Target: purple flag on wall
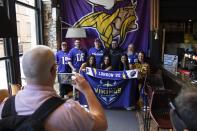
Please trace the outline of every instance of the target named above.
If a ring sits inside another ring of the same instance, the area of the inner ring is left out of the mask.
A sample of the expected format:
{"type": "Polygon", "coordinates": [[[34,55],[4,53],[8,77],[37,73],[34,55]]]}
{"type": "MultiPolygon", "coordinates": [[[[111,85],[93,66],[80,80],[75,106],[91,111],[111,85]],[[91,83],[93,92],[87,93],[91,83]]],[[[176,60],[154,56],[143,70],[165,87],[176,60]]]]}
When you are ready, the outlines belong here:
{"type": "MultiPolygon", "coordinates": [[[[71,27],[75,27],[86,28],[88,38],[99,38],[102,42],[105,47],[109,47],[113,39],[118,40],[120,47],[125,51],[129,43],[134,43],[138,51],[142,50],[146,52],[148,51],[148,45],[149,39],[148,35],[150,27],[150,0],[62,0],[61,7],[61,15],[64,25],[71,27]]],[[[93,45],[93,41],[87,41],[85,46],[89,47],[93,45]]],[[[62,29],[63,36],[65,36],[66,30],[62,29]]]]}

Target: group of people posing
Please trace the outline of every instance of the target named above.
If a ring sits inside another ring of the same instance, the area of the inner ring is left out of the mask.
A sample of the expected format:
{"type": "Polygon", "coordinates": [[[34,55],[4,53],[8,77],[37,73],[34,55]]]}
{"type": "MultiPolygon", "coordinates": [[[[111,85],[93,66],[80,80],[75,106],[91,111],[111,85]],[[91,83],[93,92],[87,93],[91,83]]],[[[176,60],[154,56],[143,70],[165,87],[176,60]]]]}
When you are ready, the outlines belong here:
{"type": "MultiPolygon", "coordinates": [[[[0,130],[4,130],[31,129],[40,129],[50,131],[58,130],[63,131],[106,131],[108,127],[107,119],[104,111],[102,107],[89,84],[84,77],[77,73],[75,75],[76,79],[74,79],[76,89],[80,91],[85,97],[89,106],[89,110],[81,106],[78,102],[71,99],[66,101],[61,99],[62,103],[58,105],[58,106],[51,101],[53,98],[60,99],[53,87],[55,82],[56,76],[56,66],[54,52],[48,47],[43,45],[39,45],[34,48],[28,51],[23,55],[22,62],[22,66],[23,70],[26,80],[26,84],[22,90],[21,90],[14,96],[7,98],[0,102],[0,130]],[[41,106],[46,108],[41,108],[44,113],[39,116],[35,117],[35,114],[37,114],[41,106]],[[53,109],[51,112],[45,105],[47,101],[48,107],[53,105],[53,109]]],[[[174,128],[178,131],[196,131],[197,113],[197,88],[188,87],[183,89],[175,100],[171,102],[171,106],[170,113],[172,123],[174,128]]],[[[140,52],[137,56],[140,57],[140,52]]]]}
{"type": "MultiPolygon", "coordinates": [[[[90,48],[87,52],[81,46],[80,40],[75,40],[74,45],[74,46],[69,52],[68,47],[68,43],[66,42],[62,42],[61,46],[61,50],[59,50],[56,54],[56,60],[58,67],[58,73],[63,73],[78,72],[85,71],[86,67],[88,67],[100,69],[108,71],[120,71],[134,69],[138,68],[142,75],[143,77],[143,74],[147,74],[149,71],[149,66],[145,59],[145,55],[143,51],[138,52],[135,52],[135,49],[134,44],[129,44],[127,49],[126,51],[122,51],[120,47],[118,46],[118,42],[115,40],[112,41],[111,46],[108,50],[102,47],[102,44],[99,39],[95,39],[94,42],[94,47],[90,48]]],[[[69,85],[61,84],[60,85],[60,96],[62,97],[70,91],[69,85]]]]}
{"type": "Polygon", "coordinates": [[[61,50],[56,53],[56,59],[58,66],[58,73],[68,73],[73,71],[74,72],[79,72],[85,70],[85,67],[89,67],[111,71],[109,70],[116,71],[127,70],[136,68],[135,65],[136,63],[145,64],[146,64],[145,59],[145,55],[142,51],[138,53],[135,52],[135,49],[133,44],[129,44],[126,52],[122,51],[120,47],[118,46],[118,42],[114,40],[115,41],[112,41],[111,47],[108,49],[104,49],[99,39],[95,39],[94,43],[94,47],[90,48],[87,53],[81,46],[80,40],[75,40],[74,47],[69,52],[67,42],[62,42],[61,49],[61,50]]]}

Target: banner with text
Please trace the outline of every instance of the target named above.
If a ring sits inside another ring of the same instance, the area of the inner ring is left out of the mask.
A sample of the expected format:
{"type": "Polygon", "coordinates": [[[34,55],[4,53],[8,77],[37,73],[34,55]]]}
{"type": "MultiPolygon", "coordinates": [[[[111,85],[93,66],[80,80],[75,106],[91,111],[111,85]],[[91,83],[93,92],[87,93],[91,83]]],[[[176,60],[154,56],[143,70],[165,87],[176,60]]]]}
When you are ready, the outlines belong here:
{"type": "MultiPolygon", "coordinates": [[[[100,101],[104,107],[108,108],[115,107],[121,107],[126,108],[135,105],[137,96],[137,76],[136,74],[138,74],[136,70],[130,70],[130,72],[134,71],[136,73],[133,77],[127,77],[127,79],[121,74],[125,74],[126,71],[107,71],[90,68],[86,68],[86,71],[88,72],[81,72],[81,73],[89,83],[95,93],[97,97],[100,101]]],[[[81,104],[85,104],[86,102],[84,98],[82,96],[80,99],[81,104]]]]}
{"type": "Polygon", "coordinates": [[[107,79],[119,80],[126,79],[137,78],[138,76],[138,70],[136,69],[132,70],[116,71],[107,71],[99,69],[92,68],[88,67],[86,67],[86,74],[87,74],[94,77],[98,78],[107,79]]]}

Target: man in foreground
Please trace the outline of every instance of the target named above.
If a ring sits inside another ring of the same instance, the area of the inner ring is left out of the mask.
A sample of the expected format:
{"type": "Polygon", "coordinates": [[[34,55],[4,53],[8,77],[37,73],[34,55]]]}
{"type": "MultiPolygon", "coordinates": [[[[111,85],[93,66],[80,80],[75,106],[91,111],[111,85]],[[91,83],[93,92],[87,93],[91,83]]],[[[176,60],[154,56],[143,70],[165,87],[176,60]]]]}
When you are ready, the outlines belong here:
{"type": "Polygon", "coordinates": [[[170,116],[171,116],[171,120],[173,125],[176,130],[177,131],[197,131],[197,90],[196,88],[192,88],[188,87],[188,89],[185,89],[181,91],[181,92],[175,100],[175,101],[173,104],[172,102],[170,103],[171,107],[170,116]]]}
{"type": "MultiPolygon", "coordinates": [[[[38,46],[24,54],[23,58],[22,63],[23,70],[26,78],[27,85],[25,85],[24,90],[19,91],[15,98],[15,108],[18,115],[29,115],[35,112],[36,109],[44,102],[48,99],[54,96],[58,96],[55,91],[53,87],[55,81],[56,75],[56,68],[55,57],[52,51],[49,47],[45,46],[38,46]]],[[[89,107],[89,112],[82,108],[79,103],[72,100],[68,100],[63,104],[56,109],[53,113],[51,113],[44,123],[45,130],[50,131],[55,131],[53,130],[62,131],[103,131],[107,129],[107,121],[103,110],[101,106],[89,85],[87,81],[82,77],[78,74],[76,74],[75,77],[76,88],[83,93],[87,100],[89,107]]],[[[0,108],[0,120],[1,116],[4,103],[1,103],[0,108]]]]}

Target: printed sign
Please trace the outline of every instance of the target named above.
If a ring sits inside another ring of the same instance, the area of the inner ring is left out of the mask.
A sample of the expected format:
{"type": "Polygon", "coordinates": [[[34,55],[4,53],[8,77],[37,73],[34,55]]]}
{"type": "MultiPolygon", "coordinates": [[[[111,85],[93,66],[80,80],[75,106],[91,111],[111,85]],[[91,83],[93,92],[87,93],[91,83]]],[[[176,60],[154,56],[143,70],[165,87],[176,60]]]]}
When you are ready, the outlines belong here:
{"type": "Polygon", "coordinates": [[[172,72],[176,73],[175,72],[177,71],[178,61],[178,57],[179,56],[175,55],[164,54],[164,68],[169,71],[172,72]]]}
{"type": "MultiPolygon", "coordinates": [[[[137,70],[119,71],[107,71],[91,68],[86,68],[86,72],[81,72],[81,73],[89,83],[96,95],[99,100],[104,107],[128,107],[135,103],[136,99],[135,99],[137,88],[136,84],[137,80],[137,74],[138,74],[137,70]],[[124,76],[127,75],[127,77],[124,76]]],[[[81,100],[82,104],[84,104],[84,102],[85,101],[81,100]]]]}

